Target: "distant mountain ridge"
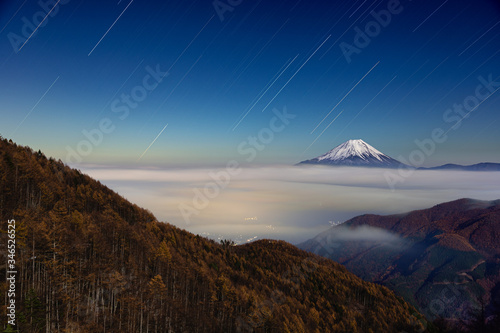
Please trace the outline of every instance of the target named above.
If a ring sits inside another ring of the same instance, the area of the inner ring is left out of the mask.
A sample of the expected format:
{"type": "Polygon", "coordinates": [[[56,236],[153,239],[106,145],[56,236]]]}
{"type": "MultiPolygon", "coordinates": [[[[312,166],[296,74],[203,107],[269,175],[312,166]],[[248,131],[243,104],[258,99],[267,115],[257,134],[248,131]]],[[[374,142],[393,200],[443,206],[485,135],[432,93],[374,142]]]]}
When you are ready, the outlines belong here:
{"type": "Polygon", "coordinates": [[[483,162],[485,163],[479,163],[471,165],[446,164],[440,166],[432,167],[421,167],[417,169],[421,170],[449,170],[472,171],[500,171],[500,163],[483,162]]]}

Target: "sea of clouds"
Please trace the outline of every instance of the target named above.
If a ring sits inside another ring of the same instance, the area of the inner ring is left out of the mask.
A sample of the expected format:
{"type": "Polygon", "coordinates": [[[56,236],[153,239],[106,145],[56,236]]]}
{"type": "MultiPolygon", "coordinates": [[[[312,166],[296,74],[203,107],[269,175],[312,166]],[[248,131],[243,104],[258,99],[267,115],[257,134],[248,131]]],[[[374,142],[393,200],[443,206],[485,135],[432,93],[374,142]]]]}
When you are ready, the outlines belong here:
{"type": "Polygon", "coordinates": [[[296,244],[310,238],[338,223],[358,215],[367,213],[392,214],[431,207],[436,204],[461,198],[471,198],[483,200],[500,199],[500,172],[437,171],[423,170],[416,171],[392,188],[387,181],[387,169],[309,166],[271,166],[244,168],[228,170],[226,166],[221,168],[145,169],[131,169],[97,166],[85,166],[82,171],[99,180],[131,201],[153,212],[160,221],[165,221],[192,232],[215,239],[232,239],[239,243],[262,238],[284,239],[296,244]]]}

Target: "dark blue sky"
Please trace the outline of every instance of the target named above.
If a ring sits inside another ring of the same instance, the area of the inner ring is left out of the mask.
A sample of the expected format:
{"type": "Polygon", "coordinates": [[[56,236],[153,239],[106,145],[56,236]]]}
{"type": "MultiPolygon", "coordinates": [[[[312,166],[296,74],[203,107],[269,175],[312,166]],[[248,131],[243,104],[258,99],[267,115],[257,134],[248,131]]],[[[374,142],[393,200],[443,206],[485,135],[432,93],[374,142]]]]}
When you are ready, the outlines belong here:
{"type": "Polygon", "coordinates": [[[257,164],[278,163],[291,164],[317,156],[349,139],[362,139],[392,157],[407,157],[418,148],[414,140],[431,140],[434,130],[446,132],[446,139],[434,143],[436,148],[422,163],[428,166],[446,163],[500,162],[500,91],[500,26],[500,5],[494,0],[462,1],[303,1],[218,1],[216,9],[211,1],[116,1],[112,2],[64,0],[47,13],[57,1],[47,3],[46,10],[35,1],[2,1],[0,7],[0,134],[70,163],[93,163],[132,166],[224,165],[230,159],[257,164]],[[275,120],[274,108],[296,116],[282,123],[275,120]],[[484,86],[490,77],[494,83],[484,86]]]}

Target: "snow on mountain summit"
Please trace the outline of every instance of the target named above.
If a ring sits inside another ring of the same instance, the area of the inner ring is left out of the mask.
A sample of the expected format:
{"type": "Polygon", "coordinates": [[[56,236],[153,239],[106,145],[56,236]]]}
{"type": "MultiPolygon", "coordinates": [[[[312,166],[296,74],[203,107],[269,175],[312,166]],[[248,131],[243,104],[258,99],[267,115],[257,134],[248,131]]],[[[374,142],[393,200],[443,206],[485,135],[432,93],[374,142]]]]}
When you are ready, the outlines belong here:
{"type": "Polygon", "coordinates": [[[403,165],[402,163],[381,152],[359,138],[358,140],[349,140],[343,143],[326,153],[313,159],[302,162],[298,164],[318,164],[346,166],[384,167],[391,168],[396,168],[403,165]]]}
{"type": "Polygon", "coordinates": [[[358,139],[359,140],[351,140],[347,141],[326,153],[316,158],[320,161],[325,160],[337,161],[345,159],[353,156],[357,156],[361,158],[365,159],[371,156],[381,161],[383,156],[387,156],[382,153],[373,147],[362,140],[358,139]]]}

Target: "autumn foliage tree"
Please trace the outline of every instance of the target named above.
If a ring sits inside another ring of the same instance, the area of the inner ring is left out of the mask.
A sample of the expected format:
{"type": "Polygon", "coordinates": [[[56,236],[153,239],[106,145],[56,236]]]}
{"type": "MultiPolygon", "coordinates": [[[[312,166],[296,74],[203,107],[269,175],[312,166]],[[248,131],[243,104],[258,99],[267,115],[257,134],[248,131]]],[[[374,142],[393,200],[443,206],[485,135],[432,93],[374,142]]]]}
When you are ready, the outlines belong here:
{"type": "MultiPolygon", "coordinates": [[[[242,332],[423,332],[423,323],[412,320],[415,309],[383,287],[363,281],[335,262],[310,254],[282,241],[263,240],[240,246],[226,240],[221,244],[192,234],[166,223],[158,222],[150,212],[132,204],[105,186],[80,172],[31,149],[0,139],[0,229],[5,231],[7,219],[15,219],[17,227],[17,277],[18,331],[24,332],[242,332]]],[[[1,300],[2,331],[10,329],[4,322],[6,310],[5,297],[1,300]]],[[[5,268],[0,273],[0,291],[6,291],[5,268]]],[[[6,262],[6,250],[2,248],[0,254],[1,266],[6,262]]]]}

